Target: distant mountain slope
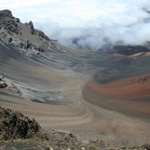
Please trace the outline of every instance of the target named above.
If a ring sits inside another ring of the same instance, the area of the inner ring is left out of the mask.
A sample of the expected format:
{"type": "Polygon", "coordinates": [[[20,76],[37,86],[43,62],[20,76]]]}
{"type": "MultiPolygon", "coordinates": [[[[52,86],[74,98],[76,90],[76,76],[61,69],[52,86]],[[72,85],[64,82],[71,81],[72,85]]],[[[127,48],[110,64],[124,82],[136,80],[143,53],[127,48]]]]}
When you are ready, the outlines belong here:
{"type": "Polygon", "coordinates": [[[113,50],[114,48],[114,52],[115,51],[120,54],[126,55],[128,55],[126,56],[131,55],[142,52],[150,52],[150,49],[145,46],[114,46],[113,50]]]}

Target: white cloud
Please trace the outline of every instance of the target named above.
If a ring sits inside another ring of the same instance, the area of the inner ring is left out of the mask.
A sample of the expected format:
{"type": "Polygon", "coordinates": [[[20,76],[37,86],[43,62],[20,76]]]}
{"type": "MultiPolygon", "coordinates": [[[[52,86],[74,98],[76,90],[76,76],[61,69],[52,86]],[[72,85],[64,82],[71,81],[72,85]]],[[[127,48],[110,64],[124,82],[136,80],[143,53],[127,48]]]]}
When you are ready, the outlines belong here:
{"type": "Polygon", "coordinates": [[[135,23],[143,19],[147,14],[140,8],[144,7],[148,7],[150,2],[149,1],[149,0],[117,0],[83,0],[31,0],[33,1],[25,0],[0,0],[0,9],[5,9],[3,8],[11,9],[15,15],[21,18],[21,20],[25,21],[29,20],[38,21],[42,19],[43,21],[46,20],[50,20],[54,22],[56,22],[62,27],[86,27],[86,23],[88,22],[88,26],[92,26],[95,27],[95,23],[96,23],[96,27],[106,26],[110,26],[116,24],[126,25],[135,23]]]}
{"type": "Polygon", "coordinates": [[[150,14],[144,10],[150,11],[150,0],[88,0],[31,0],[33,1],[25,0],[13,0],[15,1],[7,0],[0,0],[0,9],[11,9],[14,15],[19,18],[24,22],[28,22],[32,20],[37,28],[44,30],[50,37],[57,39],[62,43],[67,45],[76,47],[77,45],[73,44],[72,39],[79,39],[77,44],[83,47],[88,47],[93,49],[97,49],[105,43],[106,39],[113,43],[115,43],[121,39],[125,44],[140,44],[145,42],[150,39],[150,34],[149,30],[150,26],[149,21],[144,22],[150,18],[150,14]]]}

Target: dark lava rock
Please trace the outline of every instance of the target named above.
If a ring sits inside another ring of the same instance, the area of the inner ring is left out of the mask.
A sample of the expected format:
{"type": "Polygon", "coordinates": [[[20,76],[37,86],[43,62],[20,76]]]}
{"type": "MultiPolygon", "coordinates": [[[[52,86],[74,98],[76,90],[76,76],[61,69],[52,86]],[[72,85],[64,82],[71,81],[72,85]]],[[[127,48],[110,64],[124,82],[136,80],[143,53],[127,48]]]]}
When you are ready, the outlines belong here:
{"type": "Polygon", "coordinates": [[[0,108],[0,138],[6,140],[18,138],[28,138],[39,137],[39,135],[41,128],[39,124],[33,119],[32,120],[28,118],[29,117],[23,115],[22,113],[18,112],[13,112],[13,111],[9,109],[5,109],[1,107],[0,108]]]}
{"type": "Polygon", "coordinates": [[[25,44],[21,42],[20,44],[20,48],[24,48],[25,46],[25,44]]]}
{"type": "Polygon", "coordinates": [[[12,37],[11,39],[10,37],[8,42],[11,43],[13,41],[12,37]]]}
{"type": "Polygon", "coordinates": [[[27,40],[27,43],[26,48],[29,49],[30,48],[31,49],[32,48],[32,44],[27,40]]]}
{"type": "Polygon", "coordinates": [[[43,52],[45,52],[45,50],[39,47],[38,50],[38,51],[43,52]]]}
{"type": "Polygon", "coordinates": [[[150,52],[150,49],[146,48],[148,47],[140,46],[114,46],[113,50],[114,48],[114,52],[115,51],[120,54],[126,55],[130,55],[135,54],[141,52],[150,52]]]}
{"type": "Polygon", "coordinates": [[[5,88],[9,86],[5,83],[0,83],[0,89],[4,89],[5,88]]]}

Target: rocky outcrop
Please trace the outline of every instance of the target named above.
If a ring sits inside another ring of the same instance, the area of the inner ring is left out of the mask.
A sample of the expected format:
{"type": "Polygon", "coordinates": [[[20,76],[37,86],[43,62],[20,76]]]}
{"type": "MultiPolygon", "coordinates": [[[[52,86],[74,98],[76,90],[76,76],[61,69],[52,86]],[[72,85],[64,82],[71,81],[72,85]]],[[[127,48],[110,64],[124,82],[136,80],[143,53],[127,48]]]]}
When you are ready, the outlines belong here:
{"type": "Polygon", "coordinates": [[[22,93],[13,82],[13,81],[7,78],[6,78],[1,75],[0,76],[0,91],[11,94],[15,95],[22,96],[22,93]]]}
{"type": "Polygon", "coordinates": [[[19,30],[17,22],[18,22],[18,19],[15,19],[12,14],[11,11],[7,10],[2,10],[4,11],[0,11],[0,27],[6,29],[4,30],[9,30],[7,31],[12,32],[16,34],[19,34],[19,30]]]}
{"type": "Polygon", "coordinates": [[[4,79],[4,77],[0,75],[0,89],[4,89],[8,87],[8,85],[4,79]]]}
{"type": "Polygon", "coordinates": [[[0,12],[0,38],[4,43],[9,44],[14,47],[22,53],[26,55],[29,55],[42,53],[46,52],[50,50],[55,50],[59,49],[57,44],[47,36],[46,37],[45,33],[39,30],[35,29],[32,21],[28,22],[30,23],[24,23],[26,24],[21,23],[19,19],[14,17],[12,14],[12,12],[8,10],[3,10],[1,11],[0,12]]]}
{"type": "Polygon", "coordinates": [[[11,11],[9,10],[3,10],[1,11],[0,12],[0,17],[5,17],[14,18],[11,11]]]}
{"type": "Polygon", "coordinates": [[[5,83],[0,83],[0,89],[4,89],[5,88],[9,86],[5,83]]]}
{"type": "Polygon", "coordinates": [[[32,21],[29,22],[29,23],[31,31],[31,35],[32,33],[34,36],[35,32],[35,29],[32,21]]]}
{"type": "Polygon", "coordinates": [[[50,41],[50,38],[49,40],[48,36],[45,35],[45,33],[39,30],[36,30],[39,36],[44,39],[48,41],[50,41]]]}
{"type": "Polygon", "coordinates": [[[9,109],[5,109],[1,107],[0,108],[0,138],[6,140],[18,138],[27,138],[38,137],[41,129],[40,125],[33,119],[29,119],[28,117],[23,115],[22,113],[18,112],[13,112],[13,111],[9,109]]]}

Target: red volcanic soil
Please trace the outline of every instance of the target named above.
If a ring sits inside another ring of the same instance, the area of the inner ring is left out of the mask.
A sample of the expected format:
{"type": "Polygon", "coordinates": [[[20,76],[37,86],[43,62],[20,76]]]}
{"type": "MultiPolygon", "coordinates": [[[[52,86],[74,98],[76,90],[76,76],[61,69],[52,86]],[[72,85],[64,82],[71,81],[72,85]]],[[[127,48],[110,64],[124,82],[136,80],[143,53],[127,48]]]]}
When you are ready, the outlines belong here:
{"type": "Polygon", "coordinates": [[[83,95],[84,99],[91,103],[99,106],[105,108],[120,112],[127,114],[131,114],[135,116],[139,116],[143,118],[149,118],[150,121],[150,74],[146,75],[133,77],[131,78],[115,80],[115,81],[105,84],[101,84],[94,82],[88,82],[83,90],[83,95]]]}
{"type": "Polygon", "coordinates": [[[104,84],[100,84],[92,82],[88,82],[87,85],[87,86],[91,88],[95,91],[99,93],[104,94],[108,96],[114,96],[120,98],[127,98],[131,99],[138,98],[150,98],[150,74],[149,74],[142,76],[138,76],[130,78],[124,79],[116,80],[110,83],[104,84]]]}

